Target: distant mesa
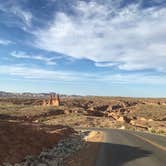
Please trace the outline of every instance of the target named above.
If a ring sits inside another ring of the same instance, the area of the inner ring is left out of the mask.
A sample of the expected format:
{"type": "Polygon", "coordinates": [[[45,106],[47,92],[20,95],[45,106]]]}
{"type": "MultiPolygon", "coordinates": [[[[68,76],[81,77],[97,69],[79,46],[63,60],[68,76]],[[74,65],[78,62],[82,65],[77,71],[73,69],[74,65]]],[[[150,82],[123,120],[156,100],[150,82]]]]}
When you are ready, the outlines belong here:
{"type": "Polygon", "coordinates": [[[49,99],[45,100],[43,100],[43,106],[58,106],[56,107],[60,106],[60,98],[58,94],[50,94],[49,97],[49,99]]]}

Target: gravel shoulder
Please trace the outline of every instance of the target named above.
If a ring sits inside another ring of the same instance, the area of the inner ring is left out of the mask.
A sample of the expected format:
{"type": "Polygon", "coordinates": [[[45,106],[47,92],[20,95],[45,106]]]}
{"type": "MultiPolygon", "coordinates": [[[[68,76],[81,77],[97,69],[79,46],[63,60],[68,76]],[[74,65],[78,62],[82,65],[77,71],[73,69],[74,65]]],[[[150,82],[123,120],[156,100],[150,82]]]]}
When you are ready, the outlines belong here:
{"type": "MultiPolygon", "coordinates": [[[[83,162],[87,166],[92,166],[96,158],[97,153],[99,146],[98,142],[102,140],[102,136],[100,132],[91,131],[83,130],[82,131],[78,130],[77,131],[63,126],[56,126],[56,130],[54,126],[43,126],[38,124],[29,126],[29,124],[7,123],[3,123],[3,130],[7,129],[7,133],[12,133],[8,130],[16,131],[16,140],[20,146],[18,147],[13,145],[8,139],[9,137],[4,133],[7,139],[5,139],[11,146],[9,151],[14,153],[10,159],[8,155],[8,151],[1,156],[0,156],[2,160],[0,164],[2,166],[83,166],[83,162]],[[26,130],[23,136],[21,133],[25,128],[26,130]],[[48,136],[48,132],[51,134],[50,137],[45,137],[48,136]],[[42,136],[43,131],[46,135],[42,136]],[[40,145],[40,147],[36,147],[36,145],[40,145]],[[29,146],[29,151],[26,150],[29,146]],[[31,140],[34,144],[30,143],[31,140]],[[22,152],[25,152],[23,156],[22,152]],[[42,141],[45,140],[45,142],[42,141]],[[6,154],[6,156],[3,155],[6,154]],[[82,161],[87,161],[85,162],[82,161]]],[[[7,142],[3,144],[7,146],[7,142]]],[[[3,146],[1,142],[0,147],[3,146]]],[[[6,148],[4,147],[3,151],[6,148]]]]}
{"type": "Polygon", "coordinates": [[[98,153],[101,143],[102,142],[104,137],[102,133],[103,132],[95,131],[91,131],[87,137],[85,138],[86,140],[86,146],[81,150],[77,153],[69,158],[68,157],[66,161],[65,162],[65,166],[91,166],[95,165],[97,154],[98,156],[98,153]]]}

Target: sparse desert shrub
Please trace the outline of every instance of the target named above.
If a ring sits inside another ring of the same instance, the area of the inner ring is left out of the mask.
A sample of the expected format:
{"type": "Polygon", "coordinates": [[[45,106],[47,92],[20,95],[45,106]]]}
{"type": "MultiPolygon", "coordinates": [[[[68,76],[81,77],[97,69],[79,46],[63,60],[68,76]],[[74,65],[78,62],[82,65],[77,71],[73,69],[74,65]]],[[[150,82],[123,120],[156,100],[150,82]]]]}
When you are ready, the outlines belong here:
{"type": "Polygon", "coordinates": [[[156,130],[153,128],[148,128],[148,131],[152,133],[156,133],[156,130]]]}

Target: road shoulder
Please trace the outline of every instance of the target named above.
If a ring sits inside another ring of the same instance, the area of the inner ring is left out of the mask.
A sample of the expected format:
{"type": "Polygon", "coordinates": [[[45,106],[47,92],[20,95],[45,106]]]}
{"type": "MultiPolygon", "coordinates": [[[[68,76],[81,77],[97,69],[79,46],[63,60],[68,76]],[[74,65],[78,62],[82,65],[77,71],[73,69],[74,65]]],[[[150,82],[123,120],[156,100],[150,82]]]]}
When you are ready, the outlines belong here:
{"type": "Polygon", "coordinates": [[[89,135],[87,136],[89,137],[86,137],[87,146],[84,148],[79,152],[66,160],[65,165],[68,166],[91,166],[95,165],[96,158],[98,154],[99,149],[102,141],[103,141],[103,137],[104,137],[102,132],[96,131],[91,131],[89,135]]]}

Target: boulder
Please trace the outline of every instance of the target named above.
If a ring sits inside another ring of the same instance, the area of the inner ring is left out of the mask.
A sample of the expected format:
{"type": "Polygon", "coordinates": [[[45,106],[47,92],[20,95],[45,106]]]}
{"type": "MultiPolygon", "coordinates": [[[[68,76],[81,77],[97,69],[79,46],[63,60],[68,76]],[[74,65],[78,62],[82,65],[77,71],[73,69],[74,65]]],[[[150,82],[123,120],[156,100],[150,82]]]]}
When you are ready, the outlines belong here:
{"type": "Polygon", "coordinates": [[[107,114],[107,117],[110,117],[114,119],[115,120],[116,120],[120,117],[116,114],[117,113],[111,112],[107,114]]]}
{"type": "Polygon", "coordinates": [[[122,116],[118,118],[117,121],[122,122],[129,123],[130,122],[130,118],[129,118],[126,116],[122,116]]]}
{"type": "Polygon", "coordinates": [[[95,111],[87,110],[87,114],[91,116],[97,116],[101,117],[104,116],[104,113],[100,111],[95,111]]]}
{"type": "Polygon", "coordinates": [[[122,116],[118,118],[117,121],[120,122],[125,122],[124,117],[122,116]]]}
{"type": "Polygon", "coordinates": [[[110,112],[112,111],[112,105],[110,105],[107,107],[107,111],[110,112]]]}
{"type": "Polygon", "coordinates": [[[125,130],[127,128],[125,126],[121,126],[119,129],[125,130]]]}
{"type": "Polygon", "coordinates": [[[117,104],[112,106],[112,110],[116,110],[122,108],[122,106],[123,105],[117,104]]]}
{"type": "Polygon", "coordinates": [[[166,121],[166,117],[162,117],[161,119],[160,117],[160,121],[166,121]]]}
{"type": "Polygon", "coordinates": [[[155,120],[151,119],[148,119],[148,122],[153,122],[155,120]]]}
{"type": "Polygon", "coordinates": [[[88,108],[87,111],[88,112],[96,110],[94,108],[94,106],[93,108],[92,106],[88,108]]]}
{"type": "Polygon", "coordinates": [[[127,112],[127,109],[123,108],[120,108],[119,111],[121,113],[127,112]]]}
{"type": "Polygon", "coordinates": [[[70,111],[68,110],[64,110],[64,114],[70,114],[70,111]]]}
{"type": "Polygon", "coordinates": [[[136,124],[135,120],[131,120],[130,123],[131,125],[135,125],[136,124]]]}
{"type": "Polygon", "coordinates": [[[147,119],[143,117],[140,117],[139,120],[143,121],[147,121],[147,119]]]}
{"type": "Polygon", "coordinates": [[[95,110],[105,112],[103,111],[107,111],[107,108],[110,106],[108,105],[99,105],[101,106],[97,106],[96,105],[95,110]]]}
{"type": "Polygon", "coordinates": [[[130,101],[125,101],[124,103],[126,107],[130,107],[135,106],[139,103],[138,102],[130,101]]]}

